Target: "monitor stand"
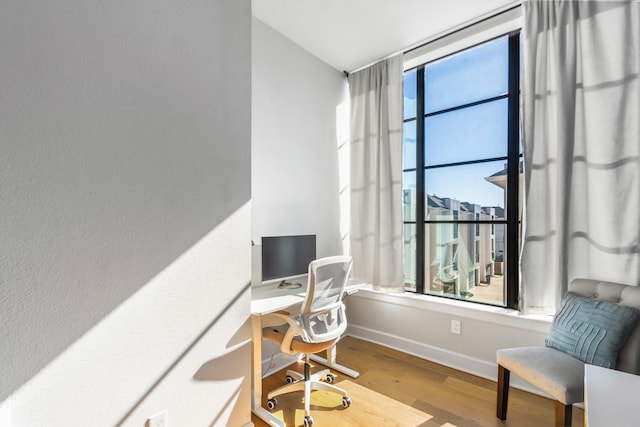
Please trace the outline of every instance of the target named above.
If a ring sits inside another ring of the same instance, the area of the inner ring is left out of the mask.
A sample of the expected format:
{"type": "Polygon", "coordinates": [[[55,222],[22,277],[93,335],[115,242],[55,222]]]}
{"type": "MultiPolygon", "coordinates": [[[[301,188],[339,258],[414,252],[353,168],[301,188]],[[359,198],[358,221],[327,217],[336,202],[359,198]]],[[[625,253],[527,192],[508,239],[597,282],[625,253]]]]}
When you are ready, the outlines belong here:
{"type": "Polygon", "coordinates": [[[278,285],[278,288],[283,289],[294,289],[301,288],[302,284],[298,282],[287,282],[286,280],[282,280],[278,285]]]}

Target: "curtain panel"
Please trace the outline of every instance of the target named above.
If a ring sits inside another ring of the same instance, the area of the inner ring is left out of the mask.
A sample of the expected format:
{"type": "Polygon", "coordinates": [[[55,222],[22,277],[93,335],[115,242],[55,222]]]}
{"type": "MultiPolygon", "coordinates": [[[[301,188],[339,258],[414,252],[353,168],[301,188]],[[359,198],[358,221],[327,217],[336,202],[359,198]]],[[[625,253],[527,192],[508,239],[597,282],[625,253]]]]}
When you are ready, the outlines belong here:
{"type": "Polygon", "coordinates": [[[523,3],[523,138],[525,183],[520,300],[521,311],[525,313],[553,313],[557,309],[570,281],[579,277],[638,285],[640,281],[640,177],[640,86],[640,11],[638,2],[528,0],[523,3]]]}
{"type": "Polygon", "coordinates": [[[402,55],[397,55],[367,68],[349,75],[350,109],[350,161],[351,205],[350,243],[353,260],[352,276],[356,279],[364,280],[373,285],[374,289],[389,292],[404,292],[403,258],[402,185],[402,104],[403,78],[402,55]]]}

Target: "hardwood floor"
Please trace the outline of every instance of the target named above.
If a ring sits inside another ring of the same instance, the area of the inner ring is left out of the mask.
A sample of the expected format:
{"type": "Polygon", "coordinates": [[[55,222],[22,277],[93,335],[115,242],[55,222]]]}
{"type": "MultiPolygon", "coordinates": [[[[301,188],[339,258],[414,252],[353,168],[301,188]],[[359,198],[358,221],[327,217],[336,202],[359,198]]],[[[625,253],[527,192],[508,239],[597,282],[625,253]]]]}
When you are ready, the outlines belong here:
{"type": "MultiPolygon", "coordinates": [[[[353,337],[346,337],[338,343],[338,362],[361,372],[356,380],[336,372],[336,384],[349,392],[352,404],[346,409],[341,406],[341,396],[323,391],[312,392],[311,414],[316,427],[363,426],[372,427],[458,427],[475,426],[528,427],[553,426],[554,406],[551,400],[512,388],[509,397],[508,419],[504,422],[497,419],[495,415],[496,383],[353,337]]],[[[273,412],[277,417],[285,421],[287,426],[303,426],[304,409],[302,392],[278,396],[278,405],[273,412]]],[[[263,391],[272,390],[285,383],[285,370],[263,379],[263,391]]],[[[573,427],[583,427],[584,413],[580,408],[573,408],[573,427]]],[[[256,427],[267,427],[266,423],[252,415],[252,420],[256,427]]],[[[313,371],[323,366],[314,366],[313,371]]]]}

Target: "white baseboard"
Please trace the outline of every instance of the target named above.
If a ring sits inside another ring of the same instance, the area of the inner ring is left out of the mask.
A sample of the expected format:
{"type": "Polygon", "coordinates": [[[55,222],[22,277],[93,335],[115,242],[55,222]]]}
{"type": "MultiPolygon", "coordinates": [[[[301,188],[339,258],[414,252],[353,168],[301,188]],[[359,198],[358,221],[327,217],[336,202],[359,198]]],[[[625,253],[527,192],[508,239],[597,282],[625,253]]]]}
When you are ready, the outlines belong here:
{"type": "MultiPolygon", "coordinates": [[[[497,381],[497,363],[476,358],[471,356],[432,346],[428,344],[378,331],[357,325],[349,324],[346,334],[361,339],[385,346],[411,355],[493,381],[497,381]]],[[[510,382],[510,386],[548,398],[552,397],[512,374],[510,382]]]]}

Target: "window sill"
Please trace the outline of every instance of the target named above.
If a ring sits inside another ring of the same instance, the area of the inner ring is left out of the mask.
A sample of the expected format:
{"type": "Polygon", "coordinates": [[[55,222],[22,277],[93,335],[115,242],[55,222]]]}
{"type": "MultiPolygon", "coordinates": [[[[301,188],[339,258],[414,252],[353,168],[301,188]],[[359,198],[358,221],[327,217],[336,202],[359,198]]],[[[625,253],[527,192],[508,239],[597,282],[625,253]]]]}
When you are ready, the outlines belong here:
{"type": "Polygon", "coordinates": [[[368,299],[401,306],[458,316],[465,318],[503,325],[508,324],[510,327],[547,334],[552,320],[552,316],[546,315],[521,315],[519,311],[505,308],[427,295],[415,294],[410,292],[398,293],[389,293],[373,290],[370,284],[359,289],[352,297],[368,299]]]}

